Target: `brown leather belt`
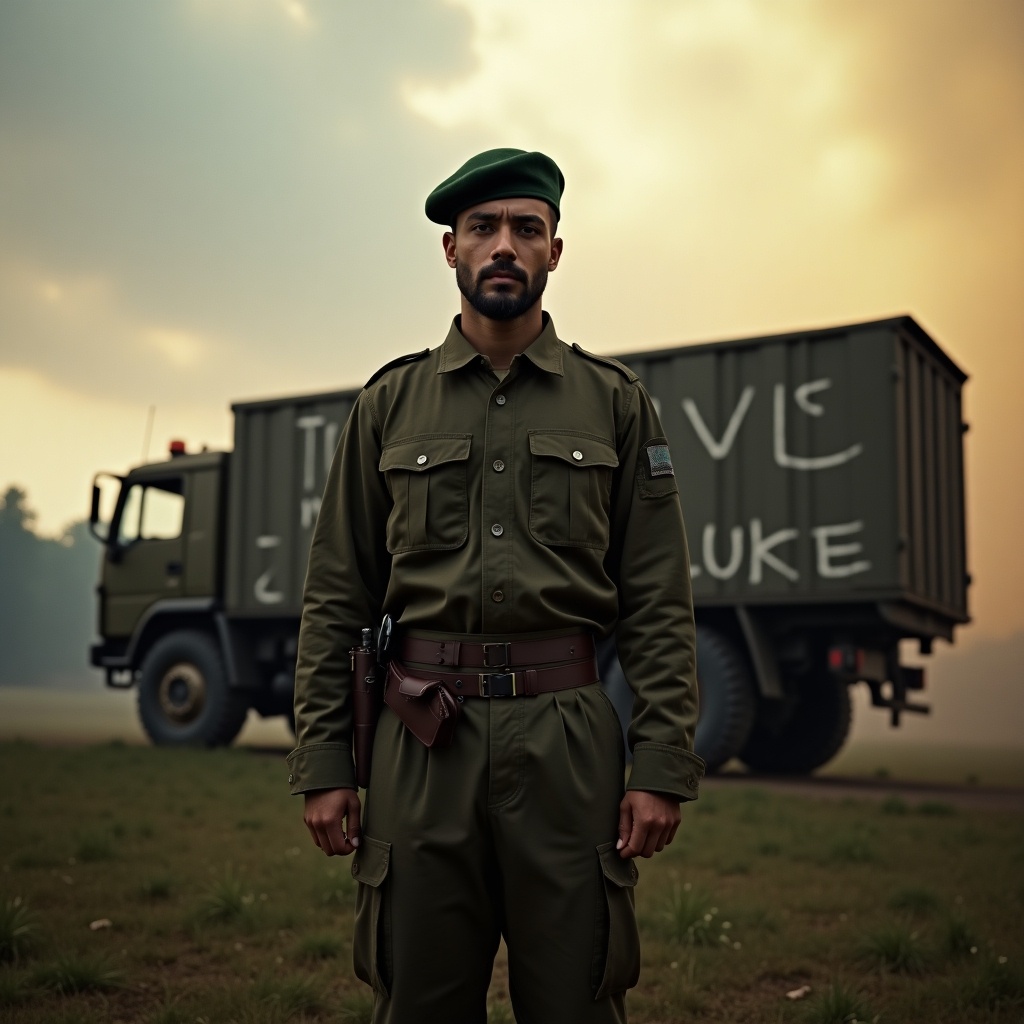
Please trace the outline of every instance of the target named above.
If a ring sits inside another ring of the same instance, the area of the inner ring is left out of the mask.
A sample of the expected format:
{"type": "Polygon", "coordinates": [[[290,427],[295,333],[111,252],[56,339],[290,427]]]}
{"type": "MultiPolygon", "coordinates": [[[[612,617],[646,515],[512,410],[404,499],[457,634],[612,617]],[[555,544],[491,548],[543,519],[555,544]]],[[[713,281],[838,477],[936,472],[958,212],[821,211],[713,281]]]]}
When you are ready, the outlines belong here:
{"type": "Polygon", "coordinates": [[[590,685],[599,681],[596,659],[592,657],[584,661],[540,669],[527,668],[508,672],[460,672],[413,669],[393,661],[389,663],[388,686],[398,685],[403,677],[425,682],[440,681],[457,700],[469,697],[483,697],[492,698],[534,695],[590,685]]]}
{"type": "Polygon", "coordinates": [[[402,640],[398,656],[401,660],[462,669],[515,669],[560,662],[581,661],[595,657],[595,649],[592,636],[586,632],[566,636],[529,640],[516,640],[505,642],[474,642],[454,640],[432,640],[408,636],[402,640]]]}
{"type": "MultiPolygon", "coordinates": [[[[598,681],[599,675],[592,636],[582,633],[569,636],[544,639],[487,643],[459,641],[437,641],[406,637],[400,645],[400,660],[437,664],[446,668],[415,668],[402,663],[397,670],[412,679],[441,681],[455,698],[527,696],[590,685],[598,681]]],[[[392,682],[395,672],[389,671],[388,683],[392,682]]]]}

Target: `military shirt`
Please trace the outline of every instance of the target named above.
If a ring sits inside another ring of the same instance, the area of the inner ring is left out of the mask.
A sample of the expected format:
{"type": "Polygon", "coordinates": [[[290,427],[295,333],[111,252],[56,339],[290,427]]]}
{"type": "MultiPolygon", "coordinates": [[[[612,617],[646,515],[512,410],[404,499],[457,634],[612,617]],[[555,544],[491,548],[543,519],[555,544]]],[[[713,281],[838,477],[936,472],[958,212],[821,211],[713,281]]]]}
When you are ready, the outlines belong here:
{"type": "Polygon", "coordinates": [[[624,366],[561,342],[547,313],[544,330],[500,378],[461,333],[457,316],[442,346],[383,371],[361,391],[343,433],[326,484],[308,564],[295,683],[297,748],[289,755],[291,792],[353,786],[350,650],[364,628],[390,612],[400,628],[489,637],[573,630],[616,636],[619,660],[636,699],[627,738],[634,757],[628,787],[694,798],[704,765],[692,752],[697,710],[695,639],[687,548],[674,466],[653,402],[636,376],[624,366]]]}

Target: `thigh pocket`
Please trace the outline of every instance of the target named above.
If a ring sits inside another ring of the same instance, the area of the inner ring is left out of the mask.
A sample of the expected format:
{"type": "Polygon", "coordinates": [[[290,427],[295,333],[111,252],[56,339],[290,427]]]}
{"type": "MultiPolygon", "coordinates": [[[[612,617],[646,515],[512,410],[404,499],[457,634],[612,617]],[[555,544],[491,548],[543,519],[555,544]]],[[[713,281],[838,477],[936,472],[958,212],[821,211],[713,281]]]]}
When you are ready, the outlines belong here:
{"type": "Polygon", "coordinates": [[[378,841],[364,835],[359,848],[354,855],[352,874],[358,883],[357,889],[353,949],[354,970],[357,977],[382,995],[389,995],[391,975],[391,946],[390,907],[387,899],[391,844],[378,841]]]}
{"type": "Polygon", "coordinates": [[[610,497],[613,471],[618,464],[616,450],[610,442],[594,435],[562,430],[532,430],[529,434],[532,463],[530,530],[537,541],[550,546],[567,546],[606,549],[609,541],[610,497]]]}
{"type": "Polygon", "coordinates": [[[393,554],[423,550],[447,550],[459,548],[467,540],[469,515],[468,507],[467,474],[472,434],[425,434],[396,441],[385,445],[378,467],[385,476],[393,502],[386,529],[387,549],[393,554]]]}
{"type": "Polygon", "coordinates": [[[595,943],[592,970],[592,989],[597,1000],[624,991],[638,984],[640,970],[640,946],[634,906],[634,888],[638,879],[638,871],[633,860],[621,858],[613,842],[596,847],[601,871],[595,933],[595,943]]]}

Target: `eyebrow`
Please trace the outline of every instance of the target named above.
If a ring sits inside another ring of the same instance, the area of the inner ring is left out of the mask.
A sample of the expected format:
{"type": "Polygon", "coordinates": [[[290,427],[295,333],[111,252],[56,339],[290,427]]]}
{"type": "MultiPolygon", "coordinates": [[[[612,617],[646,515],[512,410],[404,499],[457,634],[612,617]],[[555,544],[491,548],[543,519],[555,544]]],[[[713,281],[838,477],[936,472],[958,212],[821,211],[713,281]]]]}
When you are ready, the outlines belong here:
{"type": "MultiPolygon", "coordinates": [[[[533,214],[521,214],[512,216],[512,222],[519,224],[530,224],[543,226],[547,223],[541,215],[533,214]]],[[[498,213],[479,211],[481,212],[473,212],[467,215],[467,221],[473,221],[492,222],[500,220],[502,215],[498,213]]]]}

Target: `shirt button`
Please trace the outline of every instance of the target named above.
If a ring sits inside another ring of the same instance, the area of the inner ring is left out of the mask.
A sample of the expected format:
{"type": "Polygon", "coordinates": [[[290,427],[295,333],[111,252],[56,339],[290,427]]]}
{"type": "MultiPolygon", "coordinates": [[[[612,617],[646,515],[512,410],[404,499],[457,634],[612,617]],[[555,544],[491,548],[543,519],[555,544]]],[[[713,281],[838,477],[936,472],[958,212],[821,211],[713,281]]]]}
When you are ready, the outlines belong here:
{"type": "Polygon", "coordinates": [[[416,460],[418,465],[424,465],[428,461],[426,455],[419,455],[416,460]]]}
{"type": "Polygon", "coordinates": [[[574,450],[572,454],[573,458],[578,461],[582,460],[583,456],[582,452],[578,450],[574,450]]]}
{"type": "Polygon", "coordinates": [[[504,599],[504,595],[503,591],[499,590],[495,590],[492,595],[492,600],[498,603],[502,602],[504,599]]]}
{"type": "Polygon", "coordinates": [[[497,472],[502,472],[505,468],[505,464],[502,460],[498,459],[492,463],[493,470],[497,472]]]}
{"type": "Polygon", "coordinates": [[[289,784],[294,783],[294,776],[293,774],[289,774],[288,778],[288,782],[289,784]]]}
{"type": "Polygon", "coordinates": [[[506,396],[503,394],[498,394],[495,399],[496,403],[500,406],[504,405],[506,402],[506,396]]]}
{"type": "Polygon", "coordinates": [[[499,524],[494,524],[491,528],[491,533],[496,537],[500,537],[503,533],[503,527],[499,524]]]}

